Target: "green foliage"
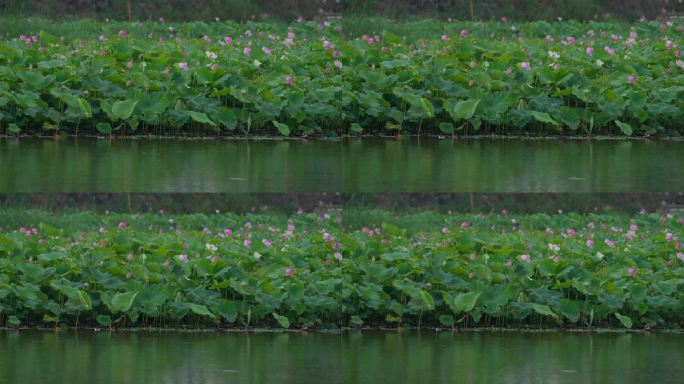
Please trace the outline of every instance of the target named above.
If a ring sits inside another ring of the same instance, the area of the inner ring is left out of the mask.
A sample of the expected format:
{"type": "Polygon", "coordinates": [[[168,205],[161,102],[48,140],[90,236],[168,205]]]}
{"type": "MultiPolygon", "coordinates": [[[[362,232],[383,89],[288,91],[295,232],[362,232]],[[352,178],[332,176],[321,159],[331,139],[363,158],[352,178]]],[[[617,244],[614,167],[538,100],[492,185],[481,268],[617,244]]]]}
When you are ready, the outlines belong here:
{"type": "Polygon", "coordinates": [[[684,326],[684,254],[677,244],[684,235],[684,215],[637,214],[631,217],[617,214],[441,214],[429,211],[400,215],[393,211],[367,210],[343,210],[323,217],[317,214],[149,214],[81,213],[53,215],[39,211],[23,211],[18,220],[0,210],[0,326],[28,326],[61,323],[104,327],[164,325],[305,328],[413,325],[455,327],[484,326],[625,327],[675,328],[684,326]]]}
{"type": "Polygon", "coordinates": [[[684,73],[675,48],[684,45],[679,21],[662,27],[656,22],[633,24],[596,22],[532,22],[513,25],[502,22],[444,22],[426,19],[399,24],[386,19],[368,19],[364,22],[344,19],[320,26],[316,23],[198,22],[171,25],[158,22],[134,23],[81,21],[47,24],[37,19],[0,42],[0,134],[40,133],[157,134],[277,134],[285,136],[406,133],[467,134],[477,129],[478,134],[681,136],[684,131],[684,73]],[[54,33],[38,33],[32,28],[46,28],[54,33]],[[632,32],[638,33],[634,41],[625,40],[632,32]],[[23,33],[36,38],[16,38],[23,33]]]}

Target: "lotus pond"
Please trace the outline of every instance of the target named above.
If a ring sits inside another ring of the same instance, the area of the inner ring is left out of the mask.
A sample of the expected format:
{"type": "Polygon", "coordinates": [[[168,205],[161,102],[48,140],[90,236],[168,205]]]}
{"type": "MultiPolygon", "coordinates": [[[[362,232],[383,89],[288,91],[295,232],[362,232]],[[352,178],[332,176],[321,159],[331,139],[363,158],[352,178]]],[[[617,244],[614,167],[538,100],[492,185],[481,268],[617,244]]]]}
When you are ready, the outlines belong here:
{"type": "Polygon", "coordinates": [[[684,373],[683,333],[564,332],[405,332],[356,331],[335,333],[249,332],[102,332],[80,331],[40,332],[23,330],[0,332],[0,382],[59,384],[88,383],[117,383],[165,382],[206,384],[243,382],[256,383],[447,383],[518,382],[535,383],[620,382],[679,384],[684,373]]]}
{"type": "Polygon", "coordinates": [[[423,138],[353,138],[336,140],[138,139],[99,140],[88,138],[41,138],[0,139],[0,192],[285,192],[515,192],[684,192],[684,159],[681,140],[634,140],[472,139],[454,140],[423,138]]]}
{"type": "Polygon", "coordinates": [[[474,23],[452,23],[432,20],[403,24],[371,19],[352,24],[337,21],[321,24],[307,22],[290,24],[230,22],[171,24],[161,22],[127,23],[67,22],[56,25],[47,22],[21,23],[0,40],[0,134],[55,133],[195,135],[237,134],[326,135],[376,133],[502,134],[645,135],[680,136],[684,130],[684,61],[681,57],[684,29],[682,22],[633,24],[592,22],[474,23]],[[359,25],[368,25],[368,31],[359,31],[359,25]]]}
{"type": "Polygon", "coordinates": [[[684,252],[681,241],[684,236],[684,214],[639,213],[634,215],[606,214],[479,214],[405,213],[364,209],[347,209],[328,213],[262,214],[103,214],[89,212],[56,214],[42,211],[0,210],[0,324],[7,327],[64,325],[106,327],[264,327],[336,329],[350,327],[433,327],[456,328],[481,327],[568,327],[681,328],[684,323],[684,252]]]}

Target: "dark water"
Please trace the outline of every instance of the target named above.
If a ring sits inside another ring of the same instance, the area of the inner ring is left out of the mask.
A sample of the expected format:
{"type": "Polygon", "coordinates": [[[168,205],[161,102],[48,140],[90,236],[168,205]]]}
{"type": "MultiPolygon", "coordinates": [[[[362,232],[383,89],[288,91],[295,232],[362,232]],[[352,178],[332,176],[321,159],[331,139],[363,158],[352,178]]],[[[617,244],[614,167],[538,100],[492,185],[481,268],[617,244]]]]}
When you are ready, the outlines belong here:
{"type": "Polygon", "coordinates": [[[452,141],[426,138],[321,140],[309,141],[280,140],[174,139],[123,139],[119,140],[75,139],[25,139],[0,139],[0,192],[375,192],[659,192],[684,190],[684,141],[568,140],[473,139],[452,141]]]}
{"type": "Polygon", "coordinates": [[[343,383],[680,383],[684,382],[684,334],[576,333],[547,332],[541,333],[495,332],[435,333],[353,332],[336,334],[248,333],[118,333],[68,332],[0,331],[0,383],[343,383]]]}

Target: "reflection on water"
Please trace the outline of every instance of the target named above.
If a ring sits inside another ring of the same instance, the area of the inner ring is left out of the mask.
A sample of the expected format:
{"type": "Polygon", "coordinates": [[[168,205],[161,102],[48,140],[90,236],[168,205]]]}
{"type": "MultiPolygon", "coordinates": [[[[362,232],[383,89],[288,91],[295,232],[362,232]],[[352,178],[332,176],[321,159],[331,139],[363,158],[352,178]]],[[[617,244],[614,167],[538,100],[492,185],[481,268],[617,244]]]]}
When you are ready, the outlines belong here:
{"type": "Polygon", "coordinates": [[[110,140],[84,139],[0,139],[0,192],[323,192],[651,192],[684,190],[684,142],[678,141],[471,139],[453,141],[430,138],[379,139],[375,138],[303,141],[287,140],[183,139],[132,139],[110,140]]]}
{"type": "Polygon", "coordinates": [[[642,383],[680,383],[684,375],[684,334],[594,333],[543,332],[537,333],[503,332],[381,332],[375,331],[335,333],[237,333],[215,332],[189,333],[168,332],[96,333],[89,331],[70,332],[0,331],[0,383],[345,383],[642,383]]]}

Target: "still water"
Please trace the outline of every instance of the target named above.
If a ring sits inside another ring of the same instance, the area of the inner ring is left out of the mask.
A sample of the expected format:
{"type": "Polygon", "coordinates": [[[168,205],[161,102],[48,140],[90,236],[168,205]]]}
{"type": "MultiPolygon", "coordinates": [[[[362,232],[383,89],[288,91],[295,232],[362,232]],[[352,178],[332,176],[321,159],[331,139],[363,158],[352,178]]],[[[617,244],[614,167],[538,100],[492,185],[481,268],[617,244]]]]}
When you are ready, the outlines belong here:
{"type": "Polygon", "coordinates": [[[0,331],[0,383],[326,383],[680,383],[684,382],[684,333],[650,333],[486,332],[405,332],[401,333],[373,331],[334,333],[240,333],[212,332],[192,333],[170,332],[140,332],[118,333],[98,332],[0,331]]]}
{"type": "Polygon", "coordinates": [[[10,139],[0,139],[0,192],[517,192],[667,192],[684,190],[684,141],[497,139],[442,140],[433,138],[308,140],[176,139],[110,139],[32,138],[10,139]]]}

